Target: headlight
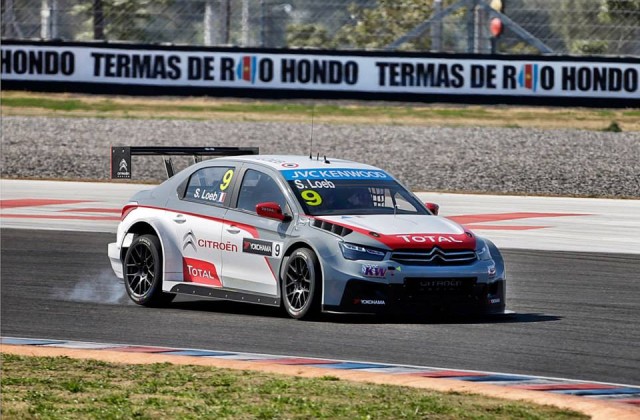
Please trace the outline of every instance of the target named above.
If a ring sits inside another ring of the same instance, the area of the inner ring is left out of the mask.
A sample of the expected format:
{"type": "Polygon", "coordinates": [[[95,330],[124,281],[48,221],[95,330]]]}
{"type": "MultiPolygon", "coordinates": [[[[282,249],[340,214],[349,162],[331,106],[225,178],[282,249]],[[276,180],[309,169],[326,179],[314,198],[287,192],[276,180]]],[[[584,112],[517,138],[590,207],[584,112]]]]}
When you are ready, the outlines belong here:
{"type": "Polygon", "coordinates": [[[354,244],[341,242],[340,247],[343,255],[345,259],[354,260],[365,260],[380,261],[384,259],[386,252],[378,249],[372,248],[354,244]]]}
{"type": "Polygon", "coordinates": [[[477,256],[478,260],[484,260],[484,261],[493,259],[492,258],[492,257],[488,247],[485,243],[480,248],[480,249],[476,251],[477,256]]]}

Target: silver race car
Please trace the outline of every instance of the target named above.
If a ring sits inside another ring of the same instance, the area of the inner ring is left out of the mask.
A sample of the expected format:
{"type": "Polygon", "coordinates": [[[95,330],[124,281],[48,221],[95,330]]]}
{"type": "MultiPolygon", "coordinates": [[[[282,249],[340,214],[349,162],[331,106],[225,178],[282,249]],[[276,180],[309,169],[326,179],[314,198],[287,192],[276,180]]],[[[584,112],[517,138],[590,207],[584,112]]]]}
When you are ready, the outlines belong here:
{"type": "Polygon", "coordinates": [[[345,160],[294,156],[256,155],[219,158],[197,163],[174,175],[157,187],[136,193],[123,208],[116,241],[108,245],[108,255],[116,276],[122,279],[129,297],[139,305],[158,306],[169,303],[176,294],[222,299],[283,307],[292,318],[303,318],[321,312],[358,313],[453,311],[457,313],[505,314],[505,268],[502,256],[494,244],[446,218],[437,216],[437,204],[423,203],[384,170],[368,165],[345,160]]]}

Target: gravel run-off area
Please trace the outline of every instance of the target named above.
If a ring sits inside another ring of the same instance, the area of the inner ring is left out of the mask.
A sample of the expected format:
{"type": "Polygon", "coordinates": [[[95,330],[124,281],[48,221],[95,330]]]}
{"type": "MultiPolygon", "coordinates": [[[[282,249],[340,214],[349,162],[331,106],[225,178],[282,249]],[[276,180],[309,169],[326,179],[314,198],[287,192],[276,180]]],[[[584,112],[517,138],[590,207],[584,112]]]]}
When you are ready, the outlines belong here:
{"type": "MultiPolygon", "coordinates": [[[[316,124],[313,129],[313,154],[357,160],[380,167],[390,172],[414,191],[438,191],[513,194],[640,198],[640,132],[617,133],[574,130],[542,130],[515,128],[456,128],[380,125],[350,125],[316,124]]],[[[309,154],[311,125],[298,123],[74,118],[20,117],[4,116],[2,120],[2,178],[13,178],[96,180],[109,180],[109,146],[259,146],[261,154],[309,154]]],[[[141,182],[165,179],[161,159],[157,157],[133,157],[133,179],[141,182]]],[[[177,160],[178,169],[188,162],[177,160]]]]}

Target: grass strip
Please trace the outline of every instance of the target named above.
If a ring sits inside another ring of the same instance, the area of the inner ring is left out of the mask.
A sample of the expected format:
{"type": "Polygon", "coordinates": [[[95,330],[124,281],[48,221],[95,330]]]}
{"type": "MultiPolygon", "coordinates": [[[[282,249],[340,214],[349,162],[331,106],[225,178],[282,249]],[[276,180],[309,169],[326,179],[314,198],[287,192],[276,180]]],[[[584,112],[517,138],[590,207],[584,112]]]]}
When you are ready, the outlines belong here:
{"type": "Polygon", "coordinates": [[[137,365],[115,364],[93,360],[62,357],[36,357],[2,354],[1,402],[3,419],[47,418],[52,419],[77,418],[115,419],[126,418],[152,419],[163,418],[208,418],[257,419],[276,418],[297,419],[320,418],[343,419],[565,419],[587,418],[578,413],[553,407],[495,399],[476,395],[456,393],[443,393],[393,386],[351,383],[329,375],[314,379],[206,367],[163,364],[137,365]]]}
{"type": "Polygon", "coordinates": [[[607,130],[614,123],[623,131],[640,131],[640,110],[630,109],[547,108],[541,107],[493,106],[463,106],[420,104],[378,103],[335,101],[264,101],[203,98],[149,98],[39,93],[3,91],[1,95],[1,110],[3,115],[21,115],[112,118],[219,120],[234,121],[268,121],[309,123],[313,109],[314,119],[316,123],[418,125],[431,126],[466,126],[519,128],[607,130]]]}

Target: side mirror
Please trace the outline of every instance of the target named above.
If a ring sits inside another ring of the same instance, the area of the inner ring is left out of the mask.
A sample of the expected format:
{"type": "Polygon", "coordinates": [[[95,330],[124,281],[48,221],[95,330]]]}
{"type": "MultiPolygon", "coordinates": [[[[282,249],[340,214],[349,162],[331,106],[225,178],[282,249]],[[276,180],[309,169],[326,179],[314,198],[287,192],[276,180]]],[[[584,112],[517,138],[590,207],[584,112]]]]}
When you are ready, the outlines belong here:
{"type": "Polygon", "coordinates": [[[285,222],[291,220],[291,216],[284,214],[279,204],[275,202],[264,202],[256,204],[256,212],[259,216],[264,217],[270,218],[278,220],[285,222]]]}
{"type": "Polygon", "coordinates": [[[424,204],[429,211],[435,215],[438,215],[439,211],[439,205],[434,203],[426,202],[424,204]]]}

